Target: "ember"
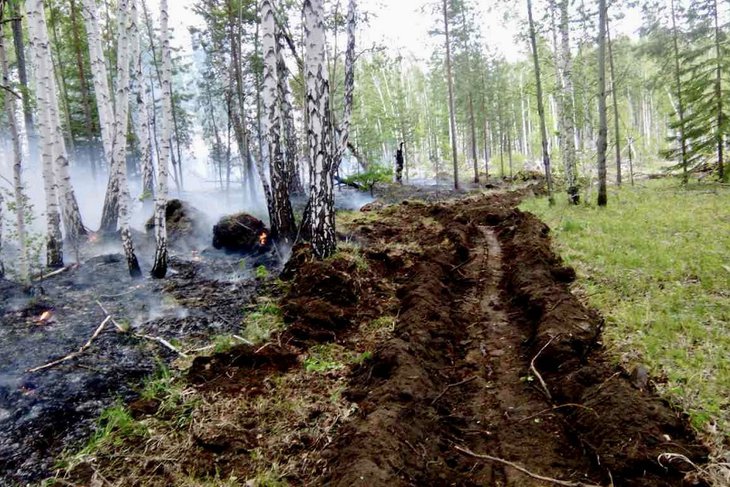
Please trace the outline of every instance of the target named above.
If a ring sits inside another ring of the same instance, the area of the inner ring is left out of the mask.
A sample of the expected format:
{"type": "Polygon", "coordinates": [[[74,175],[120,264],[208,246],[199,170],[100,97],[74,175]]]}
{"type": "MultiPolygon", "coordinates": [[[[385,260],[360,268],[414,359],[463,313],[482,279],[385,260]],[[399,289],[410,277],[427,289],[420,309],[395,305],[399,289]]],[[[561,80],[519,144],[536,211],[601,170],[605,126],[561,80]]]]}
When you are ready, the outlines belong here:
{"type": "Polygon", "coordinates": [[[267,242],[268,236],[269,235],[265,232],[262,232],[259,236],[259,245],[261,246],[265,246],[267,242]]]}
{"type": "Polygon", "coordinates": [[[98,233],[90,233],[88,237],[88,242],[93,244],[94,243],[98,242],[100,237],[98,233]]]}
{"type": "Polygon", "coordinates": [[[45,310],[35,321],[40,324],[45,324],[50,323],[53,319],[54,318],[53,313],[49,310],[45,310]]]}

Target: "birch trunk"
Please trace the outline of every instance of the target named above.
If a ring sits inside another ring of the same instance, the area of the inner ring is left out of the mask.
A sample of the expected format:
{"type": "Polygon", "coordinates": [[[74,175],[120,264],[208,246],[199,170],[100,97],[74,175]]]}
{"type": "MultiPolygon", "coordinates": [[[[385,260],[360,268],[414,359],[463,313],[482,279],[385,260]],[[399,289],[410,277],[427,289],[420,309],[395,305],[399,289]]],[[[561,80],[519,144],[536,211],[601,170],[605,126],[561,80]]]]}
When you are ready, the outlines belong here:
{"type": "Polygon", "coordinates": [[[283,54],[284,47],[283,44],[284,40],[280,34],[277,38],[278,53],[277,58],[277,72],[279,79],[279,93],[281,104],[282,130],[284,134],[285,146],[285,158],[287,182],[290,194],[300,194],[304,192],[297,168],[297,159],[298,149],[297,136],[294,118],[294,110],[292,104],[292,95],[287,81],[289,77],[289,71],[286,65],[283,54]]]}
{"type": "Polygon", "coordinates": [[[39,67],[46,76],[42,76],[43,85],[48,103],[47,109],[49,114],[49,131],[54,170],[55,170],[60,200],[61,214],[66,233],[66,237],[76,249],[80,237],[87,235],[87,231],[83,224],[79,208],[71,182],[68,155],[64,139],[57,93],[57,87],[54,75],[54,69],[44,9],[41,1],[36,16],[37,35],[43,48],[39,61],[39,67]]]}
{"type": "Polygon", "coordinates": [[[597,202],[599,206],[606,206],[607,200],[606,156],[607,148],[607,130],[606,85],[606,69],[605,65],[606,55],[606,23],[607,17],[606,0],[599,0],[599,25],[598,48],[598,98],[599,120],[599,130],[597,146],[597,161],[599,189],[597,202]]]}
{"type": "Polygon", "coordinates": [[[326,56],[324,14],[323,0],[304,0],[303,9],[305,37],[305,57],[304,62],[306,90],[306,110],[308,114],[308,145],[310,161],[310,183],[309,220],[311,243],[314,255],[319,258],[324,258],[332,254],[336,248],[333,187],[333,142],[331,138],[331,115],[329,107],[330,88],[326,56]]]}
{"type": "Polygon", "coordinates": [[[449,114],[450,131],[452,154],[454,181],[454,189],[459,190],[458,166],[456,133],[455,114],[454,93],[451,60],[451,53],[450,38],[448,16],[448,5],[447,0],[443,0],[443,14],[445,33],[445,41],[447,77],[448,92],[449,114]]]}
{"type": "Polygon", "coordinates": [[[162,110],[161,124],[162,126],[161,151],[158,163],[158,185],[155,197],[155,231],[156,247],[153,267],[151,273],[152,277],[160,279],[165,277],[167,270],[168,251],[167,247],[166,214],[168,191],[168,170],[171,150],[170,139],[172,128],[172,93],[171,89],[172,69],[171,51],[168,25],[169,21],[168,4],[167,0],[160,0],[160,29],[162,60],[161,84],[162,110]]]}
{"type": "Polygon", "coordinates": [[[560,59],[562,78],[562,98],[564,141],[564,158],[568,197],[571,204],[578,204],[580,200],[580,190],[577,175],[575,131],[573,93],[572,55],[570,48],[569,13],[569,0],[560,0],[560,19],[559,23],[561,36],[560,49],[560,59]]]}
{"type": "Polygon", "coordinates": [[[119,186],[116,177],[118,171],[113,165],[112,159],[115,115],[109,84],[109,77],[105,57],[103,51],[98,12],[95,0],[83,0],[84,19],[88,38],[90,62],[99,118],[104,160],[107,166],[108,178],[100,228],[101,233],[113,233],[117,229],[119,186]]]}
{"type": "Polygon", "coordinates": [[[51,129],[50,102],[47,87],[52,71],[44,70],[43,54],[48,52],[48,45],[43,43],[39,28],[43,5],[41,0],[30,0],[25,4],[28,21],[30,45],[35,82],[36,102],[39,111],[36,123],[40,137],[41,147],[40,152],[43,170],[42,171],[45,195],[45,206],[47,222],[46,248],[47,266],[51,268],[63,266],[63,247],[58,200],[58,185],[53,165],[53,143],[51,135],[51,129]]]}
{"type": "Polygon", "coordinates": [[[614,64],[613,49],[610,30],[609,20],[607,16],[606,23],[606,36],[610,73],[610,81],[614,120],[614,139],[616,167],[616,182],[617,186],[621,186],[622,182],[622,170],[620,130],[620,122],[616,81],[616,77],[614,64]]]}
{"type": "Polygon", "coordinates": [[[532,0],[527,0],[529,27],[529,32],[531,44],[536,83],[538,111],[540,122],[543,162],[545,173],[549,201],[551,205],[554,204],[553,187],[550,163],[550,159],[544,109],[542,87],[535,29],[532,11],[532,0]]]}
{"type": "Polygon", "coordinates": [[[685,133],[685,124],[684,111],[683,94],[680,75],[680,69],[678,33],[676,22],[675,1],[671,0],[671,14],[673,38],[674,64],[674,77],[677,100],[677,111],[679,118],[679,123],[681,158],[681,163],[683,170],[683,184],[688,184],[688,164],[687,147],[685,133]]]}
{"type": "Polygon", "coordinates": [[[272,238],[288,245],[293,244],[296,234],[293,212],[288,194],[289,184],[282,144],[282,125],[281,94],[282,90],[280,84],[286,84],[286,79],[280,80],[278,66],[278,44],[273,6],[270,0],[262,0],[260,7],[261,23],[261,36],[263,56],[263,76],[262,99],[266,116],[264,118],[266,126],[265,137],[268,149],[270,178],[272,189],[272,200],[270,206],[270,222],[272,238]]]}
{"type": "MultiPolygon", "coordinates": [[[[13,96],[6,94],[5,99],[5,104],[11,138],[13,155],[13,178],[15,205],[16,227],[20,252],[18,262],[19,280],[24,283],[28,281],[28,261],[25,223],[26,207],[26,198],[23,193],[22,176],[22,152],[15,100],[13,96]]],[[[4,86],[11,86],[7,58],[4,41],[4,24],[0,22],[0,68],[2,72],[2,82],[4,86]]],[[[2,274],[2,263],[0,263],[0,277],[2,274]]],[[[0,213],[2,210],[2,204],[0,200],[0,213]]],[[[0,234],[0,245],[3,240],[0,234]]],[[[2,225],[2,219],[0,215],[0,225],[2,225]]]]}
{"type": "Polygon", "coordinates": [[[341,159],[350,141],[350,133],[354,91],[354,79],[355,75],[354,68],[356,55],[355,50],[356,41],[355,39],[356,17],[357,8],[355,0],[349,0],[347,20],[347,44],[345,56],[344,105],[342,120],[340,125],[338,147],[335,156],[335,163],[338,168],[341,160],[341,159]]]}
{"type": "Polygon", "coordinates": [[[152,152],[149,129],[149,115],[147,110],[148,86],[144,76],[141,47],[141,39],[139,23],[139,8],[132,8],[132,14],[131,33],[133,37],[132,48],[132,61],[134,68],[132,75],[132,84],[135,88],[136,119],[134,127],[139,146],[140,156],[139,163],[142,175],[142,192],[141,199],[147,209],[154,196],[152,152]]]}
{"type": "Polygon", "coordinates": [[[717,0],[713,0],[712,4],[714,25],[714,41],[716,64],[715,68],[716,74],[714,92],[716,103],[716,138],[718,169],[718,174],[720,181],[725,182],[724,151],[724,146],[727,130],[723,105],[723,89],[722,85],[723,79],[723,70],[721,45],[724,36],[719,23],[719,12],[717,0]]]}
{"type": "Polygon", "coordinates": [[[117,84],[115,92],[115,103],[116,109],[114,125],[114,133],[112,157],[112,167],[116,174],[113,174],[118,184],[118,218],[121,234],[122,244],[131,278],[141,278],[141,271],[135,253],[131,233],[129,219],[129,201],[130,197],[127,180],[126,150],[129,108],[130,62],[130,42],[129,35],[136,30],[130,21],[130,4],[131,2],[132,21],[135,17],[136,4],[135,0],[119,0],[117,8],[118,31],[117,54],[117,84]]]}

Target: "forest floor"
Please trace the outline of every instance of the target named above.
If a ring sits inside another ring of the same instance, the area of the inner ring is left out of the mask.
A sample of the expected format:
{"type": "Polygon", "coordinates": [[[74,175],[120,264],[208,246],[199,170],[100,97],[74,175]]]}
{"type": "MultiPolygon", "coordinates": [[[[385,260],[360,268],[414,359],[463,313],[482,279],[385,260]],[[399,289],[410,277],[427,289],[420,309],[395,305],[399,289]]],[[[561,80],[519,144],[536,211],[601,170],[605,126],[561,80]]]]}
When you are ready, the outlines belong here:
{"type": "Polygon", "coordinates": [[[708,451],[694,435],[687,418],[654,393],[651,385],[629,375],[606,354],[601,339],[603,319],[569,291],[576,274],[552,251],[548,227],[516,206],[540,187],[528,186],[520,190],[464,195],[447,201],[402,190],[390,192],[386,202],[416,197],[398,204],[373,203],[358,211],[339,214],[340,250],[325,262],[313,259],[306,246],[296,248],[283,272],[257,300],[255,326],[282,330],[254,345],[228,343],[183,365],[180,375],[164,370],[147,382],[136,402],[106,411],[88,448],[66,455],[51,485],[180,486],[221,485],[497,485],[510,486],[577,485],[650,486],[705,485],[696,468],[707,461],[708,451]]]}

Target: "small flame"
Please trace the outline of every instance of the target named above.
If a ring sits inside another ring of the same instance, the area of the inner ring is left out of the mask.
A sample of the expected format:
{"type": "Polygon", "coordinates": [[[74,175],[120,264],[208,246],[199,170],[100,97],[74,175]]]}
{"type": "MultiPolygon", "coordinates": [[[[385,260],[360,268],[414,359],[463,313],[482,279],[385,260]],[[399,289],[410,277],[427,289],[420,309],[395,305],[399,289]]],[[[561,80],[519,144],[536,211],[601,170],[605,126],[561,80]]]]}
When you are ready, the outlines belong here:
{"type": "Polygon", "coordinates": [[[90,233],[88,237],[88,242],[93,244],[94,243],[98,242],[100,237],[98,233],[90,233]]]}
{"type": "Polygon", "coordinates": [[[50,322],[53,317],[53,313],[49,310],[47,310],[42,313],[36,321],[39,323],[44,324],[50,322]]]}
{"type": "Polygon", "coordinates": [[[266,232],[262,232],[259,236],[259,242],[260,246],[265,246],[267,242],[268,236],[266,232]]]}

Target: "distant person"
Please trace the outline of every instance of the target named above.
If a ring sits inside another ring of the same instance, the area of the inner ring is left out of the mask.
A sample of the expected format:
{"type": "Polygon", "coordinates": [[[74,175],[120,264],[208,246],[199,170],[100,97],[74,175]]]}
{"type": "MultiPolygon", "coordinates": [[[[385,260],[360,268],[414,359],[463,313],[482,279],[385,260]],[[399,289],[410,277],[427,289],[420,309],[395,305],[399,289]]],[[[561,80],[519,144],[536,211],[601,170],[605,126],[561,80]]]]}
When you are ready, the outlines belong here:
{"type": "Polygon", "coordinates": [[[403,150],[404,142],[401,142],[399,149],[397,149],[395,158],[396,162],[396,179],[397,183],[402,184],[402,173],[404,166],[404,161],[403,150]]]}

